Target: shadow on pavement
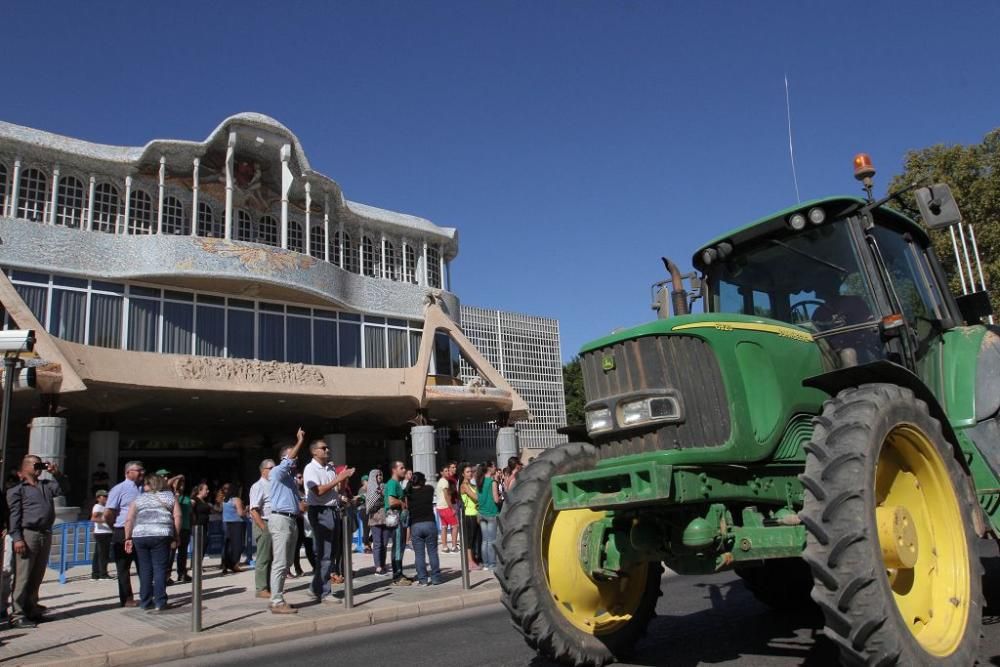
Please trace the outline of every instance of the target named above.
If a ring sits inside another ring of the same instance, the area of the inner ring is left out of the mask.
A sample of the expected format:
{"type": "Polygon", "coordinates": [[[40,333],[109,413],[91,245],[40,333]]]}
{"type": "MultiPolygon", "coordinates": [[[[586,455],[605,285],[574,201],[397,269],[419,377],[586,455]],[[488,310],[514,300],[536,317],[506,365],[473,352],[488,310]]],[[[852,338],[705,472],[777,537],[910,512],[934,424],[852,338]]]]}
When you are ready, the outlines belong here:
{"type": "MultiPolygon", "coordinates": [[[[4,656],[3,661],[8,662],[18,659],[38,654],[52,649],[61,647],[84,641],[101,637],[100,633],[90,636],[75,638],[71,640],[60,643],[56,643],[48,644],[42,648],[36,650],[30,651],[15,655],[8,655],[4,656]]],[[[5,637],[5,639],[11,639],[13,636],[5,637]]]]}

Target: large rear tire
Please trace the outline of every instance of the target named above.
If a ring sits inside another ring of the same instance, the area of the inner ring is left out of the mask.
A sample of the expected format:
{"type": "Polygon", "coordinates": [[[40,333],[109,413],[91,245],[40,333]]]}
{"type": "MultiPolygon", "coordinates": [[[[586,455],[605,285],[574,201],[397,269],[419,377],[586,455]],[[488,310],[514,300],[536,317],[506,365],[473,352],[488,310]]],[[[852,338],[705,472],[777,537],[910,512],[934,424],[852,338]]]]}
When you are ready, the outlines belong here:
{"type": "Polygon", "coordinates": [[[578,554],[583,532],[588,525],[603,517],[605,513],[586,510],[553,511],[550,481],[554,475],[592,469],[597,463],[597,449],[589,444],[571,443],[545,452],[521,472],[502,509],[496,551],[498,566],[496,573],[502,589],[502,602],[510,613],[514,625],[532,648],[542,655],[563,664],[584,667],[600,667],[628,653],[644,632],[660,595],[661,563],[638,564],[621,581],[597,582],[589,577],[579,561],[578,554]]]}
{"type": "Polygon", "coordinates": [[[815,581],[812,596],[825,614],[825,632],[839,647],[843,663],[853,665],[972,665],[977,657],[983,603],[980,566],[973,526],[977,504],[967,478],[926,404],[905,388],[888,384],[871,384],[842,391],[824,406],[823,415],[816,419],[813,441],[806,447],[807,461],[801,480],[806,490],[801,518],[807,529],[807,545],[803,557],[812,569],[815,581]]]}

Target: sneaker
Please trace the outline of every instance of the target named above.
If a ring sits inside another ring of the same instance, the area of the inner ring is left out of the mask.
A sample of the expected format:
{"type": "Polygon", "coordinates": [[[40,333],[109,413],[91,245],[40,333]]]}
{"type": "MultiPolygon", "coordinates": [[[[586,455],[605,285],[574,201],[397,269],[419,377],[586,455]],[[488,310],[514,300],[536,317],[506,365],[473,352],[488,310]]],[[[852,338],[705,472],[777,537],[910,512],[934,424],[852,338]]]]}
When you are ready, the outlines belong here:
{"type": "Polygon", "coordinates": [[[122,607],[131,608],[133,608],[139,606],[137,601],[133,600],[135,599],[130,599],[121,604],[122,607]]]}
{"type": "Polygon", "coordinates": [[[190,576],[186,575],[183,578],[183,583],[190,583],[192,582],[192,578],[190,576]]]}
{"type": "Polygon", "coordinates": [[[392,583],[393,586],[401,587],[410,586],[412,585],[412,581],[405,577],[401,577],[394,580],[392,583]]]}
{"type": "Polygon", "coordinates": [[[270,591],[266,589],[257,592],[255,597],[262,599],[270,599],[271,595],[270,591]]]}
{"type": "Polygon", "coordinates": [[[270,605],[270,609],[271,613],[276,614],[295,614],[299,611],[285,602],[282,603],[270,605]]]}
{"type": "Polygon", "coordinates": [[[389,572],[384,570],[380,570],[376,569],[374,573],[376,577],[377,576],[381,577],[390,576],[389,572]]]}
{"type": "Polygon", "coordinates": [[[332,594],[324,596],[322,603],[339,604],[343,604],[343,600],[341,598],[337,597],[332,594]]]}
{"type": "Polygon", "coordinates": [[[430,586],[430,582],[425,580],[423,581],[419,581],[415,584],[419,587],[426,587],[430,586]]]}
{"type": "Polygon", "coordinates": [[[433,586],[437,586],[442,585],[443,582],[439,580],[435,581],[433,580],[431,581],[430,581],[429,585],[433,586]]]}

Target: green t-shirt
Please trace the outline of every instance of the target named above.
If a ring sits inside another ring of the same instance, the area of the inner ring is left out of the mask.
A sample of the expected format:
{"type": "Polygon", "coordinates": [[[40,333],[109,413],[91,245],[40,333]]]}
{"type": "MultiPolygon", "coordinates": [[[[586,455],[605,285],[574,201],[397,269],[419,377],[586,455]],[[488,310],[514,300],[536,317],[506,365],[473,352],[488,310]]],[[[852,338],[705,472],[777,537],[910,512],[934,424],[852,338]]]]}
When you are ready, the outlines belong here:
{"type": "Polygon", "coordinates": [[[390,479],[385,485],[384,494],[384,507],[386,510],[390,509],[389,498],[392,497],[402,500],[405,496],[405,491],[400,482],[394,479],[390,479]]]}
{"type": "Polygon", "coordinates": [[[181,530],[190,530],[191,526],[191,511],[192,505],[190,496],[182,494],[176,499],[179,505],[181,516],[181,530]]]}
{"type": "Polygon", "coordinates": [[[499,509],[495,502],[493,497],[492,486],[494,483],[494,479],[488,476],[483,479],[482,489],[478,493],[478,507],[479,515],[488,518],[496,517],[499,513],[499,509]]]}

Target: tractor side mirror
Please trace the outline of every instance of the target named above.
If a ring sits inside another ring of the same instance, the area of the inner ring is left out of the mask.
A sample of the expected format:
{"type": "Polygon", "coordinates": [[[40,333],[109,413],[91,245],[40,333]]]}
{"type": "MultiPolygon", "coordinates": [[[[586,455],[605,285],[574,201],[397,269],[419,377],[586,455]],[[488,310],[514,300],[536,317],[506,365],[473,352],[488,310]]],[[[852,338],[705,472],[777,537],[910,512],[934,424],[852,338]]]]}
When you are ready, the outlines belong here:
{"type": "Polygon", "coordinates": [[[931,229],[943,229],[960,223],[962,218],[957,204],[947,184],[935,184],[919,188],[914,193],[924,224],[931,229]]]}

